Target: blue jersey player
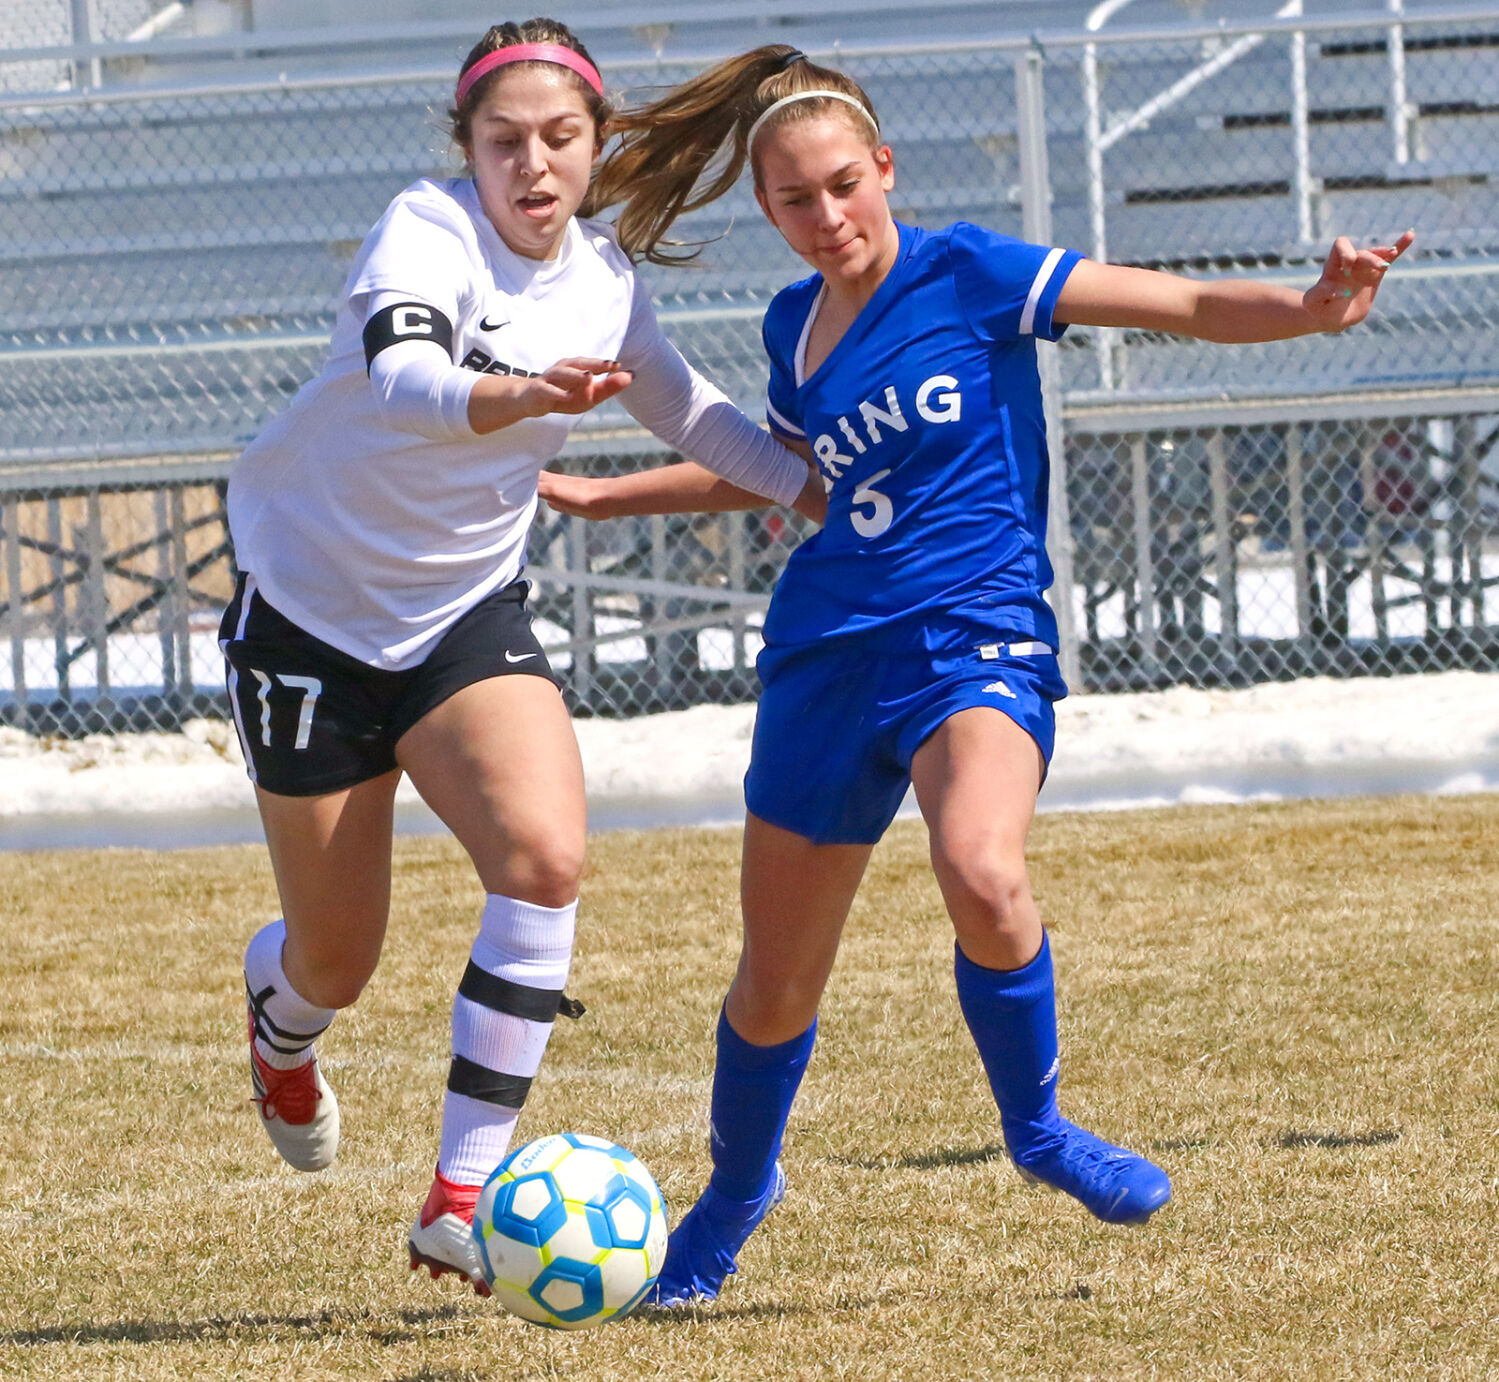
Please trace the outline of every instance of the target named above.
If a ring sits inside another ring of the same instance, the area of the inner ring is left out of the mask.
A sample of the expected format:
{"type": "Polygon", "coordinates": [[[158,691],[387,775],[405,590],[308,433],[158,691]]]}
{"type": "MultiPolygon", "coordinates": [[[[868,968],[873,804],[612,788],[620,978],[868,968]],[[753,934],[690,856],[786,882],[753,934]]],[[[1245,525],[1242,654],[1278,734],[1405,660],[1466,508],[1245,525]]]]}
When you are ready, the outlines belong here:
{"type": "MultiPolygon", "coordinates": [[[[765,317],[771,428],[814,463],[828,490],[826,524],[790,557],[767,614],[743,851],[744,948],[718,1026],[709,1187],[674,1231],[656,1297],[665,1306],[716,1297],[748,1235],[785,1192],[779,1154],[789,1109],[812,1051],[818,1007],[850,905],[872,850],[911,784],[930,830],[932,863],[956,932],[956,982],[961,1008],[989,1078],[1009,1153],[1023,1175],[1067,1191],[1107,1223],[1142,1223],[1171,1198],[1163,1170],[1067,1121],[1057,1108],[1058,1053],[1051,954],[1027,878],[1023,849],[1054,738],[1053,702],[1063,695],[1045,544],[1048,467],[1035,346],[1073,323],[1170,331],[1218,341],[1271,340],[1348,327],[1365,317],[1386,269],[1411,241],[1362,253],[1340,238],[1318,283],[1305,293],[1244,281],[1208,283],[1099,263],[960,223],[933,234],[894,222],[887,203],[895,166],[866,94],[848,77],[774,45],[726,62],[619,122],[624,141],[594,183],[604,201],[618,187],[620,243],[637,255],[665,260],[659,242],[699,175],[728,150],[710,195],[725,190],[748,158],[761,209],[815,273],[777,295],[765,317]]],[[[599,482],[544,474],[541,493],[556,507],[586,516],[743,507],[763,502],[686,463],[599,482]]]]}

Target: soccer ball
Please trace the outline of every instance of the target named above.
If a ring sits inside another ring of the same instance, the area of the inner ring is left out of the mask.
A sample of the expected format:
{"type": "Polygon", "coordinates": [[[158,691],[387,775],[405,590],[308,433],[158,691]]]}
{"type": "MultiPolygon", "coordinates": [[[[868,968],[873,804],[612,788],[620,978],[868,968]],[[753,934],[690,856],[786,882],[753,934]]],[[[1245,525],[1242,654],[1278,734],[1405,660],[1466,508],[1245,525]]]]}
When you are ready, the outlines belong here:
{"type": "Polygon", "coordinates": [[[502,1306],[529,1321],[560,1329],[582,1329],[621,1317],[636,1305],[655,1281],[664,1260],[669,1225],[660,1192],[646,1167],[628,1150],[599,1138],[565,1132],[542,1138],[514,1150],[483,1185],[472,1223],[486,1281],[502,1306]]]}

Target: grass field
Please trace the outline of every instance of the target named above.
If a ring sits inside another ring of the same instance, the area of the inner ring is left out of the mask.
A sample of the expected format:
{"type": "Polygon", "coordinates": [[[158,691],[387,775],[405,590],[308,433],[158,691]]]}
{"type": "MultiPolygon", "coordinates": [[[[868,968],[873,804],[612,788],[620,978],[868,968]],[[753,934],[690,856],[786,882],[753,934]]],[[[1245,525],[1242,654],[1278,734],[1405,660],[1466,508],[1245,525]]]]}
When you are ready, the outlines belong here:
{"type": "MultiPolygon", "coordinates": [[[[818,1050],[787,1139],[791,1195],[744,1251],[741,1274],[715,1307],[566,1336],[519,1324],[456,1286],[406,1272],[404,1231],[431,1178],[452,988],[462,970],[479,896],[465,861],[445,841],[400,841],[392,934],[376,981],[323,1045],[344,1108],[345,1144],[333,1171],[304,1177],[278,1164],[247,1102],[239,960],[247,935],[275,909],[269,869],[259,849],[0,856],[0,1377],[7,1379],[635,1379],[1487,1379],[1499,1365],[1499,797],[1361,801],[1040,818],[1033,835],[1034,882],[1052,927],[1061,989],[1064,1109],[1088,1126],[1155,1156],[1174,1176],[1176,1201],[1144,1231],[1102,1227],[1069,1201],[1022,1185],[1001,1154],[995,1117],[952,990],[949,936],[917,826],[900,825],[876,854],[833,981],[818,1050]]],[[[601,1132],[637,1150],[680,1212],[704,1179],[711,1029],[737,946],[735,832],[675,831],[595,838],[572,991],[590,1006],[583,1021],[560,1024],[521,1129],[601,1132]]]]}

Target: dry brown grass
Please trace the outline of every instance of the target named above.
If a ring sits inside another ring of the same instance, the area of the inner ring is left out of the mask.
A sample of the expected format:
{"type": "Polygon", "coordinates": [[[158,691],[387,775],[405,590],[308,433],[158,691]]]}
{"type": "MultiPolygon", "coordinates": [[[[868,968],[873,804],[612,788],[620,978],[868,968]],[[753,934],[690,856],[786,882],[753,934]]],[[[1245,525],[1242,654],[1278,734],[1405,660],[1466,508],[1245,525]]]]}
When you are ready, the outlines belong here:
{"type": "MultiPolygon", "coordinates": [[[[1178,1198],[1145,1232],[1105,1228],[1067,1201],[1023,1187],[999,1155],[997,1126],[951,990],[950,942],[917,827],[900,826],[876,855],[825,1007],[822,1042],[788,1138],[791,1197],[744,1252],[742,1275],[717,1307],[680,1317],[645,1317],[587,1335],[551,1335],[404,1269],[404,1229],[430,1179],[450,1002],[479,898],[468,869],[446,842],[401,842],[392,940],[375,984],[324,1045],[345,1109],[345,1146],[333,1172],[303,1177],[277,1164],[246,1100],[238,956],[248,934],[274,907],[269,871],[260,850],[0,856],[0,1375],[7,1379],[404,1379],[408,1382],[557,1378],[1484,1379],[1499,1372],[1499,798],[1346,802],[1041,819],[1034,836],[1034,877],[1052,927],[1062,988],[1065,1105],[1080,1121],[1156,1155],[1173,1174],[1178,1198]]],[[[735,833],[677,831],[596,838],[574,989],[591,1012],[559,1030],[522,1128],[604,1132],[639,1151],[680,1209],[702,1181],[712,1022],[736,952],[735,833]]]]}

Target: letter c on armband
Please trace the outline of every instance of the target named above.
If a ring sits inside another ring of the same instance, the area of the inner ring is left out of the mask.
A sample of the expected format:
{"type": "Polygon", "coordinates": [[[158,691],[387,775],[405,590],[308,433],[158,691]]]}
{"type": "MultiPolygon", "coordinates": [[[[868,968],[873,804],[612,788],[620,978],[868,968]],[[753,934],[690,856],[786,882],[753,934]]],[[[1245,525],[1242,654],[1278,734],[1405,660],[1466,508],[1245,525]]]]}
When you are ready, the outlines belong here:
{"type": "Polygon", "coordinates": [[[410,341],[430,341],[442,347],[452,357],[453,329],[450,320],[437,308],[417,300],[392,304],[383,308],[370,317],[363,330],[363,341],[367,370],[380,352],[388,347],[410,341]]]}

